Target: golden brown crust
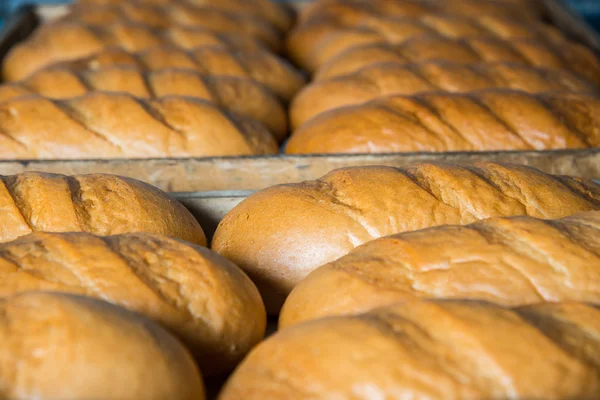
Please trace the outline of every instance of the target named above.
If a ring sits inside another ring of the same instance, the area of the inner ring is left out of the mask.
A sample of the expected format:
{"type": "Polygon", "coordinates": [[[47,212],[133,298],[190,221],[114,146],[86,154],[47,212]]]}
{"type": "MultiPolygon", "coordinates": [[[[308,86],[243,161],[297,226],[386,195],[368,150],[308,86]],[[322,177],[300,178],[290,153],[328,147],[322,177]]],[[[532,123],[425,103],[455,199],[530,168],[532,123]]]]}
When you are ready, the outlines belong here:
{"type": "Polygon", "coordinates": [[[532,94],[504,89],[490,89],[461,94],[432,92],[409,96],[381,97],[363,104],[336,109],[317,116],[295,131],[286,146],[286,152],[293,154],[316,153],[371,153],[521,150],[541,150],[579,148],[591,148],[600,146],[600,97],[594,94],[559,92],[544,94],[532,94]]]}
{"type": "Polygon", "coordinates": [[[503,40],[490,38],[451,39],[434,35],[425,35],[394,45],[384,43],[355,47],[333,58],[320,67],[316,74],[314,79],[324,79],[351,73],[365,66],[381,62],[393,61],[406,63],[436,60],[453,62],[465,64],[476,64],[484,62],[510,62],[552,69],[566,69],[596,85],[600,84],[600,61],[588,48],[571,42],[566,42],[562,45],[528,39],[503,40]]]}
{"type": "Polygon", "coordinates": [[[213,238],[212,249],[234,262],[246,271],[257,285],[271,314],[276,314],[290,290],[317,267],[341,257],[357,246],[379,237],[446,224],[466,224],[490,217],[524,215],[548,219],[559,218],[579,212],[600,209],[600,187],[591,182],[581,186],[564,184],[574,179],[556,177],[528,167],[490,163],[476,163],[465,167],[449,164],[423,164],[400,169],[384,167],[361,167],[336,170],[318,180],[286,185],[279,185],[255,193],[238,205],[221,222],[213,238]]]}
{"type": "Polygon", "coordinates": [[[176,334],[195,355],[203,373],[211,375],[230,370],[264,335],[266,320],[264,308],[257,289],[244,273],[232,263],[202,247],[162,236],[141,233],[102,237],[81,233],[35,233],[0,245],[1,284],[0,293],[1,297],[32,290],[56,291],[79,294],[102,299],[140,313],[160,323],[176,334]]]}
{"type": "Polygon", "coordinates": [[[280,328],[327,316],[356,314],[380,307],[423,298],[484,300],[507,306],[515,306],[545,302],[579,301],[600,304],[600,211],[592,211],[557,220],[544,220],[527,217],[497,218],[464,226],[448,225],[394,235],[372,241],[355,249],[345,256],[314,271],[295,288],[287,299],[280,316],[280,328]]]}
{"type": "Polygon", "coordinates": [[[228,111],[254,119],[264,124],[279,141],[283,140],[287,133],[287,117],[285,109],[278,99],[266,88],[253,80],[246,78],[204,75],[196,71],[184,69],[166,69],[144,72],[137,67],[118,66],[78,71],[61,66],[40,70],[25,80],[15,84],[6,84],[0,87],[0,101],[20,96],[26,93],[37,93],[45,97],[57,99],[65,99],[83,95],[91,91],[122,92],[141,98],[159,98],[169,96],[185,96],[198,98],[211,102],[228,111]]]}
{"type": "Polygon", "coordinates": [[[170,97],[152,100],[140,100],[128,95],[116,93],[92,92],[84,96],[66,100],[52,100],[34,95],[16,98],[0,104],[0,159],[61,159],[181,157],[270,154],[278,152],[276,140],[264,126],[256,121],[226,113],[209,102],[183,97],[170,97]]]}
{"type": "Polygon", "coordinates": [[[426,91],[464,92],[492,88],[507,88],[532,93],[557,91],[598,93],[598,89],[587,82],[564,70],[553,70],[510,63],[489,63],[478,65],[466,65],[446,62],[430,61],[417,64],[406,64],[391,62],[370,65],[351,74],[315,82],[302,89],[295,97],[290,107],[291,126],[296,129],[310,119],[321,113],[345,106],[355,105],[384,96],[397,95],[412,95],[426,91]]]}
{"type": "Polygon", "coordinates": [[[2,396],[10,399],[26,398],[76,400],[93,399],[119,400],[126,399],[151,399],[158,400],[173,398],[184,400],[205,400],[202,380],[192,358],[184,347],[173,337],[154,323],[136,314],[100,301],[84,297],[64,294],[33,292],[0,300],[0,333],[2,358],[0,360],[2,396]]]}
{"type": "Polygon", "coordinates": [[[37,172],[27,172],[16,175],[0,176],[0,242],[7,242],[32,232],[87,232],[98,235],[112,235],[133,232],[145,232],[173,237],[204,246],[206,242],[204,232],[196,220],[184,206],[159,189],[134,179],[104,174],[77,175],[69,176],[37,172]]]}
{"type": "Polygon", "coordinates": [[[254,349],[230,378],[220,396],[220,400],[280,398],[290,399],[373,398],[484,399],[595,399],[600,389],[600,311],[597,307],[581,303],[545,304],[509,309],[487,303],[448,301],[444,302],[422,301],[387,307],[353,317],[326,318],[281,330],[254,349]]]}

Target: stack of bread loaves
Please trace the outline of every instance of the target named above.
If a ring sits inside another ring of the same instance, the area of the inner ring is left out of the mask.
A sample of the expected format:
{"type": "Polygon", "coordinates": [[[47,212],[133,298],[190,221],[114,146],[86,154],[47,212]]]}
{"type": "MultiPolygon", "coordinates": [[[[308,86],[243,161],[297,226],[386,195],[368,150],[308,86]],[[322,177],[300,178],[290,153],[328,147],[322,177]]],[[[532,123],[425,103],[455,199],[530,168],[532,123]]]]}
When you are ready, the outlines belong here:
{"type": "Polygon", "coordinates": [[[135,0],[127,1],[87,0],[76,3],[66,16],[43,25],[26,40],[11,49],[2,66],[4,80],[9,82],[0,87],[0,159],[55,159],[181,157],[275,154],[288,131],[285,105],[304,83],[304,76],[276,53],[283,48],[283,35],[293,25],[294,13],[288,6],[266,0],[135,0]]]}
{"type": "Polygon", "coordinates": [[[592,51],[568,39],[557,29],[542,22],[540,2],[515,0],[448,0],[440,1],[402,0],[317,0],[300,14],[298,23],[288,36],[286,47],[291,58],[312,74],[313,81],[292,100],[290,118],[293,131],[286,153],[354,153],[537,150],[600,147],[600,61],[592,51]]]}

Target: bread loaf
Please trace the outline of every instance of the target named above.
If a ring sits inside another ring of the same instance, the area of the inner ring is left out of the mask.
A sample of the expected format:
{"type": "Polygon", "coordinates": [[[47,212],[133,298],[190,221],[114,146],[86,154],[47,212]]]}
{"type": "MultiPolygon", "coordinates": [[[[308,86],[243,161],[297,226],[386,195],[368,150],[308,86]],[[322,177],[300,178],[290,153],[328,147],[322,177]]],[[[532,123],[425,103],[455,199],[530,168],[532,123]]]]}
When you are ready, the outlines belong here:
{"type": "Polygon", "coordinates": [[[509,306],[515,306],[542,302],[573,301],[600,303],[600,211],[591,211],[562,219],[549,221],[527,217],[497,218],[464,226],[448,225],[394,235],[371,241],[355,249],[345,256],[314,271],[295,288],[287,299],[280,316],[280,327],[285,327],[305,321],[335,315],[348,315],[364,312],[380,307],[422,298],[461,299],[478,299],[509,306]]]}
{"type": "Polygon", "coordinates": [[[78,296],[53,293],[29,293],[0,300],[0,307],[3,317],[0,323],[0,350],[3,356],[0,360],[2,397],[9,399],[113,400],[134,399],[161,400],[165,399],[198,400],[205,399],[202,381],[193,360],[185,348],[173,337],[157,325],[135,314],[101,301],[78,296]]]}
{"type": "Polygon", "coordinates": [[[433,35],[427,35],[409,40],[397,45],[384,44],[360,46],[349,50],[331,59],[320,68],[315,75],[315,79],[323,79],[351,73],[368,65],[381,62],[394,61],[407,63],[434,60],[455,62],[465,64],[475,64],[485,62],[510,62],[552,69],[566,69],[597,85],[600,84],[600,60],[587,48],[577,44],[568,42],[561,46],[536,40],[524,39],[504,40],[489,38],[451,39],[433,35]]]}
{"type": "Polygon", "coordinates": [[[317,267],[335,260],[361,244],[383,236],[446,224],[466,224],[491,217],[524,215],[548,219],[559,218],[579,212],[600,209],[600,187],[594,183],[573,178],[552,176],[530,167],[489,163],[476,163],[465,166],[446,164],[422,164],[399,169],[384,167],[362,167],[338,169],[315,181],[276,186],[254,193],[228,213],[219,225],[213,239],[212,248],[244,269],[257,285],[271,314],[276,314],[290,290],[317,267]]]}
{"type": "Polygon", "coordinates": [[[490,37],[510,40],[527,38],[548,41],[562,45],[567,41],[564,35],[556,28],[540,22],[521,23],[514,20],[483,15],[476,18],[455,17],[442,14],[425,14],[417,17],[407,18],[366,18],[358,24],[344,24],[334,19],[321,19],[309,24],[301,25],[291,32],[287,40],[288,51],[296,62],[308,70],[313,71],[330,59],[354,47],[385,42],[400,43],[414,37],[428,34],[438,35],[450,38],[490,37]]]}
{"type": "Polygon", "coordinates": [[[291,126],[296,129],[310,119],[324,112],[345,106],[356,105],[384,96],[397,95],[413,95],[418,93],[431,91],[462,92],[491,88],[508,88],[532,93],[558,91],[569,92],[584,92],[597,93],[599,89],[565,70],[553,70],[510,63],[489,63],[477,65],[466,65],[447,62],[430,61],[417,64],[405,64],[394,62],[382,63],[370,65],[351,74],[315,82],[302,89],[293,100],[290,109],[291,126]]]}
{"type": "Polygon", "coordinates": [[[205,246],[206,240],[203,230],[188,210],[181,204],[159,189],[137,180],[106,174],[75,175],[69,176],[37,172],[27,172],[16,175],[0,176],[0,242],[10,241],[33,232],[59,232],[80,231],[100,235],[110,235],[133,232],[146,232],[178,238],[193,243],[205,246]]]}
{"type": "Polygon", "coordinates": [[[166,5],[154,5],[131,2],[122,2],[122,4],[110,6],[76,6],[65,16],[60,20],[81,22],[95,26],[105,27],[115,23],[129,23],[138,24],[153,28],[164,29],[174,26],[183,26],[206,29],[214,32],[249,36],[258,40],[277,52],[282,49],[282,39],[279,32],[264,20],[248,14],[233,13],[213,7],[195,7],[183,2],[173,2],[166,5]]]}
{"type": "Polygon", "coordinates": [[[278,151],[277,142],[265,127],[256,121],[225,113],[209,102],[183,97],[171,97],[155,100],[140,100],[125,94],[94,92],[87,95],[67,100],[51,100],[36,96],[19,97],[0,104],[0,159],[57,159],[191,157],[264,154],[272,154],[278,151]]]}
{"type": "Polygon", "coordinates": [[[540,150],[600,147],[600,96],[593,94],[559,92],[532,95],[524,92],[501,89],[470,92],[466,94],[432,92],[409,96],[383,97],[360,105],[341,108],[324,113],[308,122],[294,132],[286,147],[286,153],[366,153],[474,151],[509,150],[540,150]]]}
{"type": "Polygon", "coordinates": [[[328,318],[299,325],[280,331],[255,348],[230,378],[220,396],[219,400],[300,399],[417,399],[448,400],[481,399],[596,399],[600,390],[600,311],[596,306],[579,303],[549,303],[510,309],[486,303],[457,301],[435,302],[429,301],[395,305],[352,317],[328,318]]]}
{"type": "Polygon", "coordinates": [[[203,373],[212,375],[230,370],[264,336],[266,321],[265,310],[255,286],[242,271],[230,262],[205,248],[162,236],[141,233],[102,237],[84,233],[35,233],[0,245],[0,296],[5,297],[20,292],[40,290],[65,292],[99,298],[140,313],[163,325],[178,336],[194,354],[203,373]]]}
{"type": "Polygon", "coordinates": [[[58,99],[66,99],[82,95],[95,90],[114,92],[124,92],[140,98],[159,98],[172,95],[195,97],[211,102],[226,110],[254,119],[262,123],[281,141],[287,135],[287,119],[286,110],[276,97],[262,85],[251,79],[225,76],[217,76],[203,75],[196,71],[183,69],[166,69],[149,72],[144,72],[134,67],[115,67],[77,71],[64,67],[52,67],[38,71],[27,79],[15,84],[0,85],[0,102],[25,94],[38,93],[43,96],[58,99]]]}

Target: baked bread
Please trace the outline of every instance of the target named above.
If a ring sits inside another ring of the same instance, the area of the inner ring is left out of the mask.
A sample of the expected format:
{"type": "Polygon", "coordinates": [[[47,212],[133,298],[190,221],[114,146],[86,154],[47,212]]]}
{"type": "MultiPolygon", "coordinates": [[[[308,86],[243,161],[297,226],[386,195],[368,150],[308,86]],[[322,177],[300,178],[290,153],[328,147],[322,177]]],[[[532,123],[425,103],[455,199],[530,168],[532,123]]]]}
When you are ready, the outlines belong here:
{"type": "Polygon", "coordinates": [[[0,362],[2,397],[9,399],[113,400],[134,399],[162,399],[205,400],[203,383],[192,358],[184,347],[166,331],[145,318],[99,300],[64,294],[39,292],[19,295],[0,300],[0,309],[3,316],[0,326],[0,350],[3,356],[0,362]]]}
{"type": "Polygon", "coordinates": [[[510,63],[489,63],[477,65],[466,65],[448,62],[427,61],[419,64],[406,64],[391,62],[370,65],[348,75],[313,82],[301,90],[294,99],[290,107],[290,117],[292,128],[297,128],[310,119],[324,112],[345,106],[356,105],[384,96],[397,95],[412,95],[427,91],[463,92],[492,88],[505,88],[534,93],[557,91],[566,92],[599,93],[597,88],[565,70],[555,70],[510,63]]]}
{"type": "Polygon", "coordinates": [[[578,303],[548,303],[511,309],[487,303],[459,301],[423,301],[386,307],[353,317],[328,318],[299,325],[278,332],[254,349],[230,378],[220,396],[219,400],[300,399],[429,399],[434,400],[493,399],[596,399],[600,389],[600,310],[595,306],[578,303]]]}
{"type": "Polygon", "coordinates": [[[263,338],[266,324],[265,310],[256,287],[243,272],[232,263],[205,248],[163,236],[140,233],[101,237],[85,233],[34,233],[0,245],[0,296],[5,297],[21,292],[40,290],[65,292],[99,298],[142,314],[163,325],[180,338],[193,353],[203,373],[212,375],[231,370],[254,345],[263,338]]]}
{"type": "Polygon", "coordinates": [[[280,328],[306,321],[336,315],[352,315],[380,307],[422,298],[459,299],[479,299],[507,306],[515,306],[545,302],[578,301],[599,304],[600,298],[600,211],[591,211],[562,219],[549,221],[527,217],[495,218],[464,226],[448,225],[394,235],[371,241],[355,249],[345,256],[314,271],[295,288],[286,301],[280,316],[280,328]]]}
{"type": "Polygon", "coordinates": [[[471,92],[467,94],[432,92],[409,96],[397,96],[383,97],[360,105],[341,108],[322,114],[311,120],[295,131],[286,146],[286,152],[293,154],[316,153],[374,153],[516,150],[543,150],[600,147],[600,96],[594,94],[559,92],[544,94],[532,94],[504,89],[491,89],[471,92]]]}
{"type": "Polygon", "coordinates": [[[110,6],[74,6],[67,15],[61,18],[62,21],[73,21],[102,27],[123,22],[137,24],[159,29],[164,29],[174,26],[183,26],[206,29],[215,32],[245,36],[249,36],[260,41],[275,51],[280,51],[283,45],[281,34],[272,26],[262,19],[246,14],[233,13],[213,7],[195,7],[183,2],[173,2],[166,5],[160,5],[142,4],[138,2],[122,2],[122,4],[110,6]]]}
{"type": "Polygon", "coordinates": [[[330,59],[354,47],[385,42],[398,43],[423,35],[432,34],[451,38],[490,37],[510,40],[527,38],[548,41],[561,45],[567,41],[563,34],[555,27],[539,22],[524,23],[489,15],[485,15],[474,18],[456,17],[443,14],[425,14],[417,17],[407,18],[366,18],[358,24],[343,24],[334,18],[317,20],[313,23],[300,25],[289,34],[287,41],[288,52],[295,61],[309,71],[313,71],[330,59]]]}
{"type": "Polygon", "coordinates": [[[77,175],[69,176],[37,172],[25,172],[17,175],[0,176],[0,242],[10,241],[33,232],[87,232],[98,235],[110,235],[133,232],[146,232],[168,236],[205,246],[206,240],[203,230],[188,210],[181,204],[162,191],[150,185],[134,179],[104,174],[77,175]]]}
{"type": "Polygon", "coordinates": [[[0,85],[0,102],[22,95],[37,93],[43,96],[58,99],[66,99],[83,95],[91,91],[124,92],[140,98],[160,98],[168,96],[189,96],[209,101],[228,111],[257,120],[265,125],[280,142],[287,135],[287,115],[281,101],[262,85],[251,79],[225,76],[217,76],[203,75],[197,71],[182,69],[168,69],[146,72],[134,67],[122,67],[116,66],[91,70],[77,71],[61,66],[42,69],[20,83],[0,85]]]}
{"type": "Polygon", "coordinates": [[[279,152],[274,138],[264,126],[256,121],[224,112],[209,102],[183,97],[170,97],[154,100],[140,100],[128,95],[116,93],[92,92],[84,96],[66,100],[52,100],[34,95],[15,98],[0,104],[0,159],[68,159],[195,157],[272,154],[279,152]]]}
{"type": "Polygon", "coordinates": [[[226,215],[219,225],[213,238],[212,249],[231,260],[247,272],[261,292],[269,313],[276,315],[291,289],[317,267],[337,259],[363,243],[387,235],[446,224],[467,224],[489,217],[523,215],[548,219],[559,218],[580,212],[600,209],[600,186],[588,181],[549,175],[530,167],[489,163],[476,163],[465,166],[446,164],[421,164],[399,169],[384,167],[362,167],[338,169],[315,181],[274,186],[251,195],[226,215]]]}
{"type": "Polygon", "coordinates": [[[8,81],[21,80],[37,70],[54,63],[72,60],[93,55],[112,47],[119,47],[128,52],[134,52],[156,47],[169,45],[188,50],[208,46],[252,52],[266,53],[258,42],[250,37],[214,33],[201,29],[175,27],[162,31],[153,30],[143,26],[124,23],[113,24],[105,27],[96,27],[76,22],[63,22],[65,23],[44,25],[35,32],[27,41],[12,47],[4,60],[3,67],[4,79],[8,81]]]}
{"type": "Polygon", "coordinates": [[[351,73],[370,64],[392,61],[408,63],[434,60],[455,62],[465,64],[475,64],[485,62],[510,62],[552,69],[566,69],[596,85],[600,85],[600,62],[594,53],[586,47],[568,41],[563,45],[552,44],[548,42],[526,39],[503,40],[491,38],[452,39],[434,35],[426,35],[421,37],[414,38],[397,45],[385,44],[380,44],[361,46],[351,49],[333,58],[321,66],[315,75],[315,79],[323,79],[351,73]]]}

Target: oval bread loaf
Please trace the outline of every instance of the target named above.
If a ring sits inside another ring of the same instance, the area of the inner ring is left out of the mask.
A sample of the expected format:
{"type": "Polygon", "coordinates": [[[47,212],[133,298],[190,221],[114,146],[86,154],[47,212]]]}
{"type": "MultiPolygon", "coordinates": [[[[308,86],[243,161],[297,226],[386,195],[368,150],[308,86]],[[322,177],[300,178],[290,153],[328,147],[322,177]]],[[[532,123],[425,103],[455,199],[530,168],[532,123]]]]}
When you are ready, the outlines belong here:
{"type": "Polygon", "coordinates": [[[406,64],[395,62],[372,64],[353,73],[346,75],[314,82],[301,90],[294,99],[290,108],[290,116],[292,127],[297,128],[310,119],[321,113],[345,106],[355,105],[384,96],[397,95],[412,95],[422,92],[434,91],[455,92],[464,92],[492,88],[505,88],[525,91],[531,93],[559,91],[566,92],[598,92],[597,88],[565,70],[553,70],[510,63],[489,63],[478,65],[468,65],[446,62],[429,61],[417,64],[406,64]]]}
{"type": "Polygon", "coordinates": [[[580,301],[598,304],[600,300],[600,211],[592,211],[557,220],[544,220],[527,217],[495,218],[464,226],[448,225],[394,235],[374,240],[355,249],[345,256],[314,271],[295,288],[286,301],[280,316],[280,328],[327,316],[356,314],[384,306],[424,298],[484,300],[507,306],[514,306],[546,302],[580,301]]]}
{"type": "Polygon", "coordinates": [[[178,336],[194,354],[204,374],[212,375],[231,370],[254,345],[263,338],[266,324],[265,310],[256,287],[243,272],[232,263],[205,248],[162,236],[142,233],[101,237],[85,233],[34,233],[0,245],[0,296],[4,297],[21,292],[38,290],[68,292],[102,299],[144,315],[163,325],[178,336]]]}
{"type": "Polygon", "coordinates": [[[600,84],[600,61],[589,49],[578,44],[567,42],[562,45],[528,39],[505,40],[490,38],[452,39],[434,35],[425,35],[395,45],[384,43],[355,47],[331,59],[320,67],[315,76],[316,80],[349,74],[371,64],[390,61],[407,63],[429,61],[433,60],[454,62],[464,64],[474,64],[492,62],[509,62],[552,69],[566,69],[597,86],[600,84]]]}
{"type": "Polygon", "coordinates": [[[279,152],[277,143],[269,131],[259,122],[224,112],[209,102],[185,97],[170,97],[154,100],[140,100],[128,95],[116,93],[93,92],[84,96],[66,100],[52,100],[37,96],[18,97],[0,104],[0,159],[57,159],[191,157],[270,154],[279,152]]]}
{"type": "Polygon", "coordinates": [[[245,399],[249,400],[270,399],[398,399],[404,398],[442,400],[477,399],[596,399],[600,388],[600,310],[595,306],[578,303],[549,303],[510,309],[486,303],[449,301],[443,302],[423,301],[385,307],[358,316],[320,319],[281,330],[254,349],[237,369],[227,383],[219,398],[223,400],[245,399]]]}
{"type": "Polygon", "coordinates": [[[52,67],[38,71],[24,81],[0,86],[0,102],[26,94],[37,93],[45,97],[57,99],[66,99],[83,95],[91,91],[122,92],[141,98],[159,98],[169,96],[184,96],[193,97],[209,101],[228,111],[257,120],[266,126],[280,142],[287,135],[287,115],[283,106],[275,95],[263,86],[252,79],[224,76],[203,75],[196,71],[184,69],[167,69],[145,72],[133,67],[121,67],[117,66],[89,70],[75,71],[65,67],[52,67]]]}
{"type": "Polygon", "coordinates": [[[559,92],[545,94],[529,94],[524,92],[501,89],[476,91],[464,94],[432,92],[409,96],[397,96],[383,97],[360,105],[341,108],[319,115],[295,131],[286,146],[286,153],[368,153],[521,150],[540,150],[600,147],[600,97],[595,94],[559,92]]]}
{"type": "Polygon", "coordinates": [[[0,177],[0,242],[10,241],[33,232],[87,232],[98,235],[110,235],[133,232],[146,232],[168,236],[205,246],[206,240],[203,230],[189,211],[180,203],[155,187],[134,179],[104,174],[77,175],[69,176],[37,172],[26,172],[16,175],[0,177]]]}
{"type": "Polygon", "coordinates": [[[550,175],[530,167],[489,163],[477,163],[464,166],[449,164],[421,164],[399,169],[384,167],[360,167],[335,170],[316,181],[274,186],[251,195],[226,215],[217,228],[212,245],[213,250],[233,261],[248,273],[261,292],[269,313],[277,314],[288,293],[313,270],[346,254],[355,247],[374,239],[392,234],[446,224],[466,224],[491,217],[525,215],[548,219],[559,218],[579,212],[600,209],[600,186],[588,181],[550,175]]]}
{"type": "Polygon", "coordinates": [[[205,400],[202,380],[192,358],[180,342],[154,323],[138,315],[102,301],[67,294],[32,292],[0,300],[0,309],[3,316],[0,326],[0,350],[3,356],[0,360],[0,384],[2,397],[13,399],[110,400],[137,399],[161,400],[170,398],[184,400],[205,400]]]}

